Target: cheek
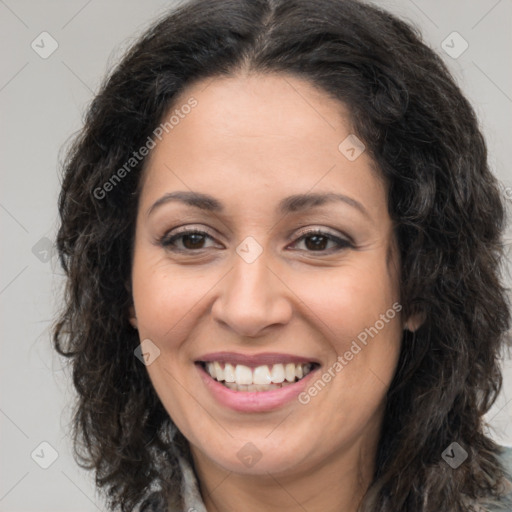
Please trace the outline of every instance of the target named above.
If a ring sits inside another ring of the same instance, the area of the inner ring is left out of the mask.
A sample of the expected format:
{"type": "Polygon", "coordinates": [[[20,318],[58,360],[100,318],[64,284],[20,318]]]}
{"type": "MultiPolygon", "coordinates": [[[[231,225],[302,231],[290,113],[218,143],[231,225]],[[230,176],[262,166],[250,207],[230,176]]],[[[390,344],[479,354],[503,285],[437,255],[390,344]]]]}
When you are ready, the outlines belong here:
{"type": "Polygon", "coordinates": [[[182,335],[189,330],[187,326],[191,321],[196,307],[200,307],[201,299],[205,294],[208,288],[204,286],[205,280],[193,272],[185,273],[173,270],[163,258],[154,251],[141,249],[135,253],[132,275],[132,281],[133,297],[137,319],[140,338],[150,338],[158,344],[166,339],[166,347],[172,339],[180,340],[182,335]]]}
{"type": "Polygon", "coordinates": [[[337,340],[341,349],[346,343],[348,338],[355,338],[366,328],[372,326],[391,309],[387,324],[399,324],[400,314],[401,306],[393,308],[393,304],[398,303],[399,299],[398,285],[394,276],[389,272],[385,265],[380,264],[380,257],[373,265],[368,261],[361,260],[356,263],[347,265],[342,268],[336,268],[322,274],[320,278],[313,275],[301,277],[300,292],[300,297],[304,304],[318,317],[314,324],[324,327],[323,331],[328,339],[337,340]]]}
{"type": "MultiPolygon", "coordinates": [[[[395,278],[385,265],[380,265],[377,260],[375,265],[353,265],[334,271],[320,280],[302,280],[301,298],[311,312],[311,320],[327,341],[330,348],[330,364],[322,373],[332,392],[326,394],[324,398],[333,404],[325,410],[335,411],[345,422],[356,410],[362,421],[373,413],[383,398],[394,374],[400,351],[402,337],[401,314],[402,307],[399,301],[398,285],[395,278]]],[[[322,390],[322,384],[318,383],[317,388],[322,390]]]]}

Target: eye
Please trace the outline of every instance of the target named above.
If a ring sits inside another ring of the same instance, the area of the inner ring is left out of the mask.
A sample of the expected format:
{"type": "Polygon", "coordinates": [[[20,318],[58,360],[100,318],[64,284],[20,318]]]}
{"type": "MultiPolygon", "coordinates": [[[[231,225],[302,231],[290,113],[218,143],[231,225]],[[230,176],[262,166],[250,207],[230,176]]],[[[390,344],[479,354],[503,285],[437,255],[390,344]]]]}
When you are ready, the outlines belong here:
{"type": "MultiPolygon", "coordinates": [[[[198,252],[209,247],[204,245],[208,239],[215,240],[208,232],[197,229],[184,229],[176,233],[164,235],[159,241],[159,244],[166,249],[176,252],[198,252]]],[[[336,252],[345,249],[354,247],[354,244],[349,240],[337,236],[319,229],[313,229],[302,233],[301,236],[291,245],[294,246],[304,242],[305,249],[298,249],[310,252],[336,252]],[[334,247],[326,247],[332,243],[334,247]]]]}
{"type": "Polygon", "coordinates": [[[178,252],[187,252],[198,251],[207,248],[203,246],[206,239],[214,240],[207,232],[196,229],[186,229],[188,230],[183,230],[170,236],[167,234],[162,237],[159,242],[164,248],[178,252]]]}
{"type": "Polygon", "coordinates": [[[330,233],[317,229],[313,229],[304,233],[295,241],[293,245],[303,242],[308,252],[336,252],[341,250],[354,247],[353,243],[347,239],[341,238],[330,233]],[[325,249],[333,249],[333,247],[327,248],[328,243],[334,244],[334,251],[325,249]]]}

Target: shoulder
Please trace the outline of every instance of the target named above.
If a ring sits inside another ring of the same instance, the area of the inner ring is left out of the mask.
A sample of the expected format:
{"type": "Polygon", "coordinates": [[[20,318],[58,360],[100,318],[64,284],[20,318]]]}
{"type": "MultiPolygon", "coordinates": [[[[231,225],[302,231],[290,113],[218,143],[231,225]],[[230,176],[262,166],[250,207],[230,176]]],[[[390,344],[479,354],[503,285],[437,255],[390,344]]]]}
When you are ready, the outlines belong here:
{"type": "Polygon", "coordinates": [[[501,451],[499,458],[505,472],[505,476],[506,480],[503,484],[503,495],[502,502],[488,509],[489,512],[512,512],[512,447],[505,446],[501,446],[501,451]]]}
{"type": "Polygon", "coordinates": [[[503,445],[502,450],[503,450],[500,456],[500,460],[501,460],[506,471],[511,478],[512,476],[512,447],[504,446],[503,445]]]}
{"type": "Polygon", "coordinates": [[[507,481],[505,484],[506,495],[512,497],[512,447],[505,446],[501,446],[502,451],[499,457],[506,475],[507,481]]]}

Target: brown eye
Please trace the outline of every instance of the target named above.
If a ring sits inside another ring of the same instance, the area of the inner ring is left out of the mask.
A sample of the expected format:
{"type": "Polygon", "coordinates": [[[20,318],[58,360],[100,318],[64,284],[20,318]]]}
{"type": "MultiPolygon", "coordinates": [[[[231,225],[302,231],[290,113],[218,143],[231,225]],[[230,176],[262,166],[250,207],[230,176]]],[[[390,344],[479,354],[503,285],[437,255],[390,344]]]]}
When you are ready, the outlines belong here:
{"type": "Polygon", "coordinates": [[[165,236],[160,242],[161,245],[166,248],[175,251],[179,251],[183,252],[188,251],[195,251],[205,249],[204,244],[207,239],[213,239],[209,234],[203,231],[195,230],[188,230],[169,236],[165,236]]]}
{"type": "Polygon", "coordinates": [[[191,233],[193,234],[183,235],[181,236],[183,245],[188,249],[197,249],[202,248],[202,244],[204,243],[204,235],[196,233],[191,233]]]}
{"type": "Polygon", "coordinates": [[[293,243],[295,245],[303,241],[307,251],[312,252],[329,252],[333,247],[326,247],[330,243],[334,244],[334,252],[338,250],[354,247],[350,241],[319,230],[313,230],[305,233],[293,243]]]}
{"type": "Polygon", "coordinates": [[[306,247],[310,250],[324,250],[328,244],[329,240],[327,237],[319,235],[313,235],[305,237],[305,243],[306,247]]]}

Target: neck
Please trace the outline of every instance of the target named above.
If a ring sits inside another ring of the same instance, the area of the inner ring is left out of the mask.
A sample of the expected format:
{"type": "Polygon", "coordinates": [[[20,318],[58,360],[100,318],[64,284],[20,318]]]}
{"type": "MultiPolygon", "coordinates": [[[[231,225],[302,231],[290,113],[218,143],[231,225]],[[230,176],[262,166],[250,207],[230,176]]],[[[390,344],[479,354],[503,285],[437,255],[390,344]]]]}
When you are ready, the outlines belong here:
{"type": "Polygon", "coordinates": [[[300,473],[252,475],[234,473],[221,468],[205,456],[193,450],[193,457],[203,499],[208,512],[237,512],[241,510],[245,512],[296,512],[321,512],[356,512],[361,500],[372,480],[377,446],[376,439],[369,443],[367,438],[360,437],[348,448],[335,452],[315,466],[310,466],[300,473]]]}

